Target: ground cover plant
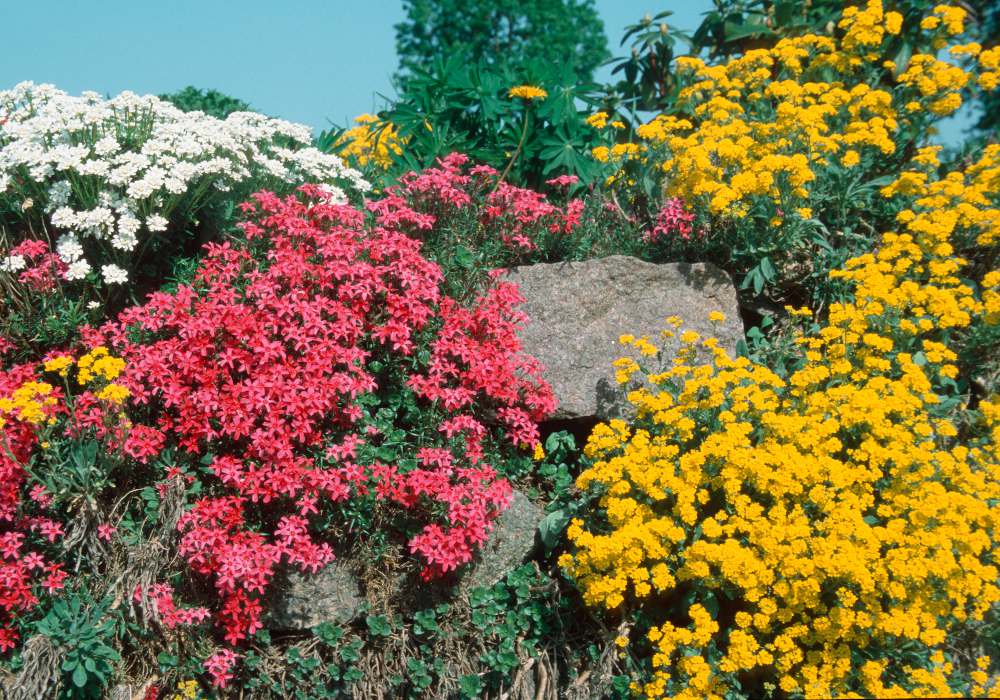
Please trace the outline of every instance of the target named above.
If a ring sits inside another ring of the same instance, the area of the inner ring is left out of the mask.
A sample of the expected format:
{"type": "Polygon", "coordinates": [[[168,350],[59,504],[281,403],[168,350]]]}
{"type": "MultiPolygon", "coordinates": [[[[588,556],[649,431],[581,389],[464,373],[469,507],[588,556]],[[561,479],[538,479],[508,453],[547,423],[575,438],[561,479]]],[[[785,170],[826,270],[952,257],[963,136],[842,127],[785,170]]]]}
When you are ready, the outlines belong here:
{"type": "Polygon", "coordinates": [[[720,2],[691,33],[671,25],[668,11],[629,26],[610,86],[589,79],[605,47],[590,3],[557,3],[588,29],[544,46],[524,40],[512,14],[503,56],[482,29],[517,9],[536,22],[546,9],[470,4],[407,2],[399,98],[313,140],[307,128],[248,111],[246,102],[193,87],[162,97],[75,95],[27,82],[0,93],[0,679],[9,697],[274,698],[791,698],[997,695],[1000,634],[997,546],[1000,499],[1000,144],[986,117],[965,143],[948,149],[932,141],[938,124],[964,106],[992,104],[1000,79],[996,14],[980,4],[720,2]],[[597,425],[580,443],[547,419],[557,404],[539,363],[520,349],[521,295],[503,269],[616,254],[657,262],[710,261],[733,276],[746,332],[733,355],[669,317],[655,339],[620,328],[626,352],[613,366],[630,413],[597,425]],[[280,619],[288,591],[332,573],[354,582],[351,613],[296,627],[280,619]],[[484,583],[476,577],[513,502],[539,509],[539,524],[528,556],[484,583]],[[562,73],[547,52],[567,53],[562,73]]]}
{"type": "Polygon", "coordinates": [[[107,100],[94,93],[74,97],[52,86],[26,82],[0,93],[0,232],[8,253],[2,263],[5,281],[14,276],[21,284],[22,297],[10,299],[3,329],[10,340],[28,343],[33,332],[55,313],[69,318],[63,328],[86,317],[99,318],[109,303],[111,312],[161,283],[176,258],[192,252],[226,228],[236,204],[261,186],[287,191],[304,180],[325,186],[332,201],[344,201],[369,189],[366,182],[337,158],[313,148],[308,128],[247,111],[232,112],[223,120],[201,112],[185,112],[159,98],[125,93],[107,100]],[[56,271],[60,285],[41,281],[56,271]],[[23,251],[15,246],[23,242],[30,246],[23,251]],[[40,305],[46,313],[34,313],[40,305]]]}

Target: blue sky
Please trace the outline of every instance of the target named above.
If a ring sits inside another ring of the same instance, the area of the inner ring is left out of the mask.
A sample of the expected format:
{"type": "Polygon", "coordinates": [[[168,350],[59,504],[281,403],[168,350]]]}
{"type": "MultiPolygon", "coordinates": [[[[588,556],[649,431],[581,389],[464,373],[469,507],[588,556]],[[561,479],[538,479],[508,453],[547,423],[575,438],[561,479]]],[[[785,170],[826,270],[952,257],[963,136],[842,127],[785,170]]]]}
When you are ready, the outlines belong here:
{"type": "MultiPolygon", "coordinates": [[[[190,85],[216,89],[248,101],[259,111],[323,129],[331,120],[342,124],[356,115],[379,107],[378,94],[391,94],[390,77],[396,66],[393,26],[403,19],[401,0],[267,0],[36,0],[32,2],[5,0],[0,15],[7,29],[0,59],[0,86],[9,87],[20,81],[50,82],[74,94],[89,89],[113,95],[125,89],[140,93],[165,93],[190,85]]],[[[713,5],[709,0],[655,2],[640,0],[596,0],[614,55],[626,51],[617,47],[625,26],[648,14],[672,8],[671,25],[690,30],[698,25],[701,14],[713,5]]],[[[968,120],[967,116],[945,127],[945,138],[955,138],[968,120]]],[[[611,72],[606,68],[598,77],[607,78],[611,72]]]]}

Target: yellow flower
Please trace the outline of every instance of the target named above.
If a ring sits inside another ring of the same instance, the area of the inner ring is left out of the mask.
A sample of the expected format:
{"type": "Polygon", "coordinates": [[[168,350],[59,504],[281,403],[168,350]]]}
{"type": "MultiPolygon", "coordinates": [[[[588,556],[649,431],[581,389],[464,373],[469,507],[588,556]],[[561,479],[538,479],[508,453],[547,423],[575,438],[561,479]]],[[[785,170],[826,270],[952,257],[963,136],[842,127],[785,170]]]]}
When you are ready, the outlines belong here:
{"type": "Polygon", "coordinates": [[[130,391],[126,387],[112,383],[106,386],[97,393],[97,398],[115,404],[120,404],[130,395],[130,391]]]}
{"type": "MultiPolygon", "coordinates": [[[[342,157],[352,159],[362,166],[371,164],[386,170],[392,164],[394,156],[401,155],[405,141],[400,137],[397,129],[392,123],[379,120],[375,115],[363,114],[354,119],[358,125],[344,132],[333,145],[334,151],[342,157]]],[[[432,131],[430,124],[425,121],[425,126],[432,131]]]]}
{"type": "Polygon", "coordinates": [[[713,322],[723,322],[727,319],[724,313],[720,311],[713,311],[709,313],[709,320],[713,322]]]}
{"type": "Polygon", "coordinates": [[[68,356],[58,356],[49,360],[44,363],[44,370],[48,372],[54,372],[59,374],[59,376],[63,377],[67,376],[68,370],[74,363],[72,358],[68,356]]]}
{"type": "MultiPolygon", "coordinates": [[[[881,191],[882,197],[902,200],[895,230],[882,235],[873,252],[852,258],[829,277],[851,291],[797,338],[797,368],[786,379],[744,357],[732,358],[718,346],[709,361],[683,351],[669,367],[647,375],[632,357],[619,358],[614,367],[630,379],[643,378],[628,395],[636,419],[598,424],[583,450],[588,460],[575,485],[597,499],[597,507],[576,517],[566,532],[571,548],[558,560],[590,606],[637,613],[629,622],[648,618],[651,675],[638,686],[648,697],[721,697],[738,692],[729,679],[751,670],[785,692],[813,696],[947,696],[963,680],[945,645],[954,632],[982,619],[1000,604],[1000,536],[994,526],[1000,493],[1000,396],[983,398],[976,410],[956,409],[956,418],[941,418],[939,394],[958,370],[958,339],[976,323],[1000,322],[1000,270],[987,272],[975,283],[964,280],[971,266],[955,256],[959,247],[994,245],[1000,238],[1000,208],[995,197],[1000,161],[1000,144],[986,145],[977,161],[939,176],[936,149],[919,149],[909,167],[881,191]],[[737,604],[736,618],[711,616],[707,605],[690,605],[686,620],[658,606],[663,597],[689,593],[705,601],[723,596],[737,604]],[[885,640],[904,640],[921,667],[898,668],[885,640]]],[[[983,658],[965,690],[987,696],[989,659],[983,658]]],[[[626,335],[621,339],[642,355],[644,339],[626,335]]],[[[810,309],[787,307],[792,317],[811,317],[810,309]]],[[[700,337],[691,330],[683,338],[691,351],[700,337]]]]}
{"type": "Polygon", "coordinates": [[[508,97],[515,98],[520,98],[529,101],[546,98],[549,94],[543,89],[535,86],[527,85],[521,85],[511,88],[508,92],[508,97]]]}
{"type": "Polygon", "coordinates": [[[600,111],[586,118],[586,123],[590,126],[598,129],[602,129],[606,126],[608,118],[608,113],[600,111]]]}

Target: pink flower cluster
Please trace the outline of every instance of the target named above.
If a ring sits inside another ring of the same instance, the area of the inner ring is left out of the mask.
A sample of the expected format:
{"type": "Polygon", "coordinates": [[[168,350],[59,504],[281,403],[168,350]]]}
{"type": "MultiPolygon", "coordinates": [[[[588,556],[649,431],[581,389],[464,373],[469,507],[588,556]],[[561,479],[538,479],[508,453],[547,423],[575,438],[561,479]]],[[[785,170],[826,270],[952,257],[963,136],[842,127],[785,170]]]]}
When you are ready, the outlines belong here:
{"type": "MultiPolygon", "coordinates": [[[[571,199],[563,208],[553,204],[544,194],[498,181],[498,170],[482,164],[467,169],[468,157],[459,153],[453,153],[438,160],[438,165],[419,172],[411,172],[400,177],[398,186],[388,187],[385,198],[369,203],[368,207],[385,220],[409,226],[418,231],[427,231],[458,210],[474,206],[479,215],[479,224],[484,228],[483,237],[499,240],[513,253],[525,253],[538,249],[538,238],[545,235],[570,235],[580,224],[584,207],[583,199],[571,199]]],[[[547,182],[554,187],[567,187],[579,181],[575,176],[560,176],[547,182]]]]}
{"type": "MultiPolygon", "coordinates": [[[[153,585],[148,593],[149,597],[153,602],[160,620],[167,629],[173,629],[180,625],[190,625],[198,623],[208,618],[211,614],[206,608],[198,607],[181,608],[177,606],[173,598],[174,592],[169,584],[159,583],[153,585]]],[[[134,597],[138,602],[143,597],[141,589],[136,589],[134,597]]]]}
{"type": "Polygon", "coordinates": [[[678,198],[669,198],[664,203],[657,215],[657,221],[653,228],[645,233],[644,238],[648,243],[652,243],[679,238],[686,241],[691,239],[693,228],[694,214],[686,209],[683,201],[678,198]]]}
{"type": "MultiPolygon", "coordinates": [[[[51,505],[51,498],[42,487],[35,486],[24,499],[27,476],[25,467],[38,443],[34,426],[8,414],[0,430],[0,653],[15,647],[18,642],[17,619],[37,605],[40,589],[53,593],[62,589],[67,575],[61,564],[47,561],[43,555],[31,547],[31,543],[42,546],[54,543],[64,534],[61,524],[43,515],[27,515],[30,509],[43,512],[51,505]]],[[[9,396],[24,383],[38,380],[31,365],[19,365],[0,373],[0,396],[9,396]]],[[[51,395],[58,399],[62,393],[56,387],[51,395]]],[[[57,407],[52,407],[53,416],[57,407]]]]}
{"type": "Polygon", "coordinates": [[[20,283],[36,291],[44,293],[52,291],[63,277],[68,268],[61,258],[50,250],[47,242],[40,240],[31,239],[23,241],[8,252],[11,258],[18,256],[24,259],[25,268],[19,272],[17,278],[20,283]]]}
{"type": "MultiPolygon", "coordinates": [[[[440,575],[469,561],[510,499],[511,486],[484,462],[484,441],[524,447],[538,441],[536,422],[553,410],[555,401],[535,362],[521,355],[516,330],[521,321],[516,288],[499,283],[467,309],[443,294],[441,269],[421,255],[419,242],[401,229],[432,224],[403,202],[374,208],[374,221],[353,207],[325,203],[321,190],[304,185],[297,196],[283,198],[264,192],[244,204],[246,244],[209,244],[193,283],[170,293],[154,293],[145,305],[128,309],[101,331],[127,365],[119,381],[130,388],[135,403],[146,406],[156,425],[133,428],[123,448],[137,460],[147,461],[165,445],[175,445],[193,454],[212,454],[208,466],[219,482],[180,519],[180,552],[193,571],[211,578],[222,602],[215,615],[229,644],[236,644],[261,628],[261,598],[280,564],[289,564],[305,572],[318,570],[334,557],[330,544],[319,538],[309,519],[340,501],[372,494],[429,521],[408,546],[425,560],[425,577],[440,575]],[[440,424],[414,448],[420,467],[408,469],[358,457],[361,445],[379,443],[380,433],[366,421],[361,397],[409,389],[440,424]],[[374,361],[407,368],[400,380],[373,370],[374,361]]],[[[415,186],[461,202],[461,189],[430,175],[415,186]]],[[[218,657],[211,667],[224,684],[230,657],[218,657]]]]}
{"type": "Polygon", "coordinates": [[[232,671],[239,657],[236,653],[228,649],[219,649],[202,664],[206,671],[212,678],[213,683],[216,687],[225,688],[230,680],[234,677],[232,671]]]}

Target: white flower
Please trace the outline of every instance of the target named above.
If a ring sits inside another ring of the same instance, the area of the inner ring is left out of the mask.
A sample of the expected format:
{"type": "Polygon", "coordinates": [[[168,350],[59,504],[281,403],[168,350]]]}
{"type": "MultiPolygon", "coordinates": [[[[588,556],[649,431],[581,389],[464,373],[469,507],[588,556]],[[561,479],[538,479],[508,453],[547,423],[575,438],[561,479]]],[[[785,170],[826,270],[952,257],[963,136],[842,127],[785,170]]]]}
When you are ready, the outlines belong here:
{"type": "Polygon", "coordinates": [[[70,233],[61,236],[56,245],[56,252],[62,261],[68,264],[75,262],[83,256],[83,248],[76,236],[70,233]]]}
{"type": "Polygon", "coordinates": [[[114,135],[108,134],[95,143],[94,148],[95,153],[101,156],[106,156],[114,153],[119,150],[119,145],[114,135]]]}
{"type": "Polygon", "coordinates": [[[32,208],[34,204],[33,199],[27,198],[21,203],[21,210],[26,211],[32,208]]]}
{"type": "Polygon", "coordinates": [[[21,255],[10,255],[0,262],[0,271],[12,273],[23,270],[26,266],[25,258],[21,255]]]}
{"type": "Polygon", "coordinates": [[[82,279],[91,268],[83,260],[79,237],[93,238],[94,265],[100,267],[114,251],[132,252],[141,248],[142,236],[167,231],[173,211],[191,208],[194,193],[203,193],[205,200],[238,190],[251,178],[279,178],[289,183],[308,182],[325,184],[328,201],[345,202],[350,194],[363,193],[371,188],[358,171],[346,167],[340,158],[314,148],[308,127],[249,112],[234,113],[222,121],[199,112],[186,113],[157,97],[126,92],[106,100],[93,91],[74,97],[52,86],[23,82],[0,95],[0,195],[14,182],[46,195],[42,204],[52,227],[63,235],[56,251],[71,268],[68,279],[82,279]]]}
{"type": "Polygon", "coordinates": [[[76,212],[71,208],[67,206],[60,206],[51,214],[51,222],[53,226],[65,229],[71,229],[76,227],[78,218],[76,212]]]}
{"type": "Polygon", "coordinates": [[[65,279],[71,281],[83,279],[90,272],[91,268],[90,264],[85,260],[81,259],[70,263],[65,274],[65,279]]]}
{"type": "Polygon", "coordinates": [[[48,203],[46,209],[49,211],[65,206],[68,202],[72,191],[70,183],[64,180],[56,182],[49,188],[48,195],[48,203]]]}
{"type": "Polygon", "coordinates": [[[119,232],[114,235],[111,240],[112,247],[118,250],[128,252],[134,250],[138,243],[138,238],[134,233],[128,232],[119,232]]]}
{"type": "Polygon", "coordinates": [[[91,301],[87,303],[87,308],[90,310],[94,310],[99,308],[101,304],[97,301],[91,301]]]}
{"type": "Polygon", "coordinates": [[[325,184],[321,184],[317,187],[325,194],[324,203],[329,204],[342,204],[347,202],[347,196],[341,188],[332,186],[325,184]]]}
{"type": "Polygon", "coordinates": [[[102,278],[106,284],[125,284],[128,280],[128,275],[127,271],[113,264],[107,264],[101,267],[102,278]]]}
{"type": "Polygon", "coordinates": [[[150,215],[146,220],[146,227],[151,232],[159,232],[167,230],[169,222],[166,218],[158,214],[150,215]]]}

